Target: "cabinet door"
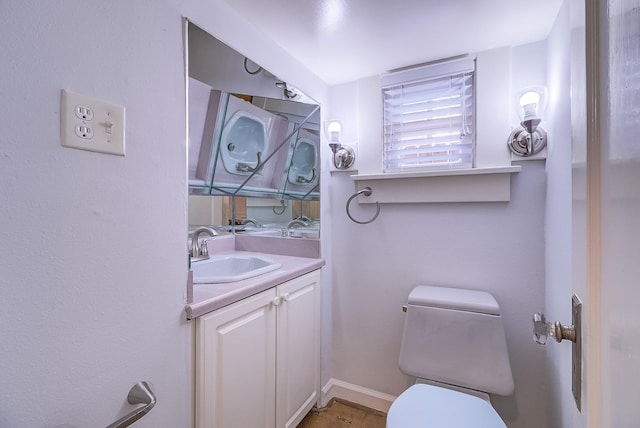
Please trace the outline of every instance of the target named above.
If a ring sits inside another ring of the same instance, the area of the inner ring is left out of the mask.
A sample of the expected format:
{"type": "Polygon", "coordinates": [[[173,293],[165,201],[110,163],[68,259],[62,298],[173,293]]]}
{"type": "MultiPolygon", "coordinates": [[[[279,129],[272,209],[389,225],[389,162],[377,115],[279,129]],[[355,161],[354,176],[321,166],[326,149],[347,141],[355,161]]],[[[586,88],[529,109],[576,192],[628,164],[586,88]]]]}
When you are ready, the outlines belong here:
{"type": "Polygon", "coordinates": [[[279,303],[279,299],[275,300],[275,290],[269,290],[196,319],[196,428],[273,428],[275,424],[275,375],[276,309],[273,302],[279,303]]]}
{"type": "Polygon", "coordinates": [[[277,405],[276,412],[277,428],[291,427],[295,428],[318,399],[320,390],[319,369],[320,346],[319,325],[320,302],[319,295],[319,271],[315,271],[278,286],[278,292],[282,302],[279,307],[277,321],[278,326],[277,343],[277,405]]]}

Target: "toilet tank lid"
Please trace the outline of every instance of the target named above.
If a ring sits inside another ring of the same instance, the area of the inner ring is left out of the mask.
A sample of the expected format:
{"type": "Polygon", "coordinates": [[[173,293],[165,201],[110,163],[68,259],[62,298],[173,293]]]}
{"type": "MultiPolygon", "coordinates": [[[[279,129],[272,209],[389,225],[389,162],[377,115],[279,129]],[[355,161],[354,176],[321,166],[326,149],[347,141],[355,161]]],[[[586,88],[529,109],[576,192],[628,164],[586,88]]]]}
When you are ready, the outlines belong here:
{"type": "Polygon", "coordinates": [[[474,290],[429,286],[418,286],[413,289],[408,298],[408,305],[433,307],[494,315],[500,315],[500,311],[498,303],[492,295],[486,292],[474,290]]]}

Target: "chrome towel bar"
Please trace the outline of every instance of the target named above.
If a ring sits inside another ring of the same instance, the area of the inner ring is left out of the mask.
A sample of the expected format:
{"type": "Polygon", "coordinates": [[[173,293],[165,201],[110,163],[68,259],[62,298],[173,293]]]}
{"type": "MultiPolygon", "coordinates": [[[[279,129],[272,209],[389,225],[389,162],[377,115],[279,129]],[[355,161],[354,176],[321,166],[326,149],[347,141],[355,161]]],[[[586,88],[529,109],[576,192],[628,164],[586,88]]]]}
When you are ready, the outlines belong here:
{"type": "Polygon", "coordinates": [[[135,409],[128,414],[106,427],[107,428],[121,428],[128,427],[136,421],[140,419],[150,411],[156,405],[156,398],[151,389],[150,383],[146,381],[142,381],[135,384],[130,390],[127,397],[128,402],[133,405],[138,404],[143,404],[145,405],[135,409]]]}

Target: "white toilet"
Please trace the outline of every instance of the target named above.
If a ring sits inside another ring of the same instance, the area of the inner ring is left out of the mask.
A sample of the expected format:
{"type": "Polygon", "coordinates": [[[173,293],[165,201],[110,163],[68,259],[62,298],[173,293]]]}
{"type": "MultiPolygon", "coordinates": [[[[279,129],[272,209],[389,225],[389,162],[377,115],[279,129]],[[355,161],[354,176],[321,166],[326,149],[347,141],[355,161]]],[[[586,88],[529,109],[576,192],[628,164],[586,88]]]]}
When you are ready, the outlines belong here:
{"type": "Polygon", "coordinates": [[[392,403],[387,416],[387,428],[507,428],[489,401],[489,394],[510,395],[515,388],[509,361],[503,325],[498,304],[491,294],[479,291],[428,286],[418,286],[409,294],[406,317],[399,360],[400,371],[417,379],[417,383],[406,390],[392,403]]]}

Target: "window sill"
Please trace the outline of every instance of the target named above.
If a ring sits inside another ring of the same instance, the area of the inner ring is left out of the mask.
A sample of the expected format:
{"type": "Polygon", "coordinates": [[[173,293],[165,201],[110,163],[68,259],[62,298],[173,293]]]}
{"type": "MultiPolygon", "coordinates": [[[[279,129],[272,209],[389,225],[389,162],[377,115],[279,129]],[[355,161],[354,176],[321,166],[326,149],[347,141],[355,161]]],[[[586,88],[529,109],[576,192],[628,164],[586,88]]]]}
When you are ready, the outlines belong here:
{"type": "Polygon", "coordinates": [[[351,179],[356,181],[358,190],[369,187],[373,190],[370,196],[358,195],[358,203],[364,204],[371,203],[433,203],[456,202],[508,202],[510,198],[510,175],[521,171],[521,166],[507,166],[501,167],[478,168],[453,170],[427,171],[408,173],[368,174],[351,175],[351,179]]]}

